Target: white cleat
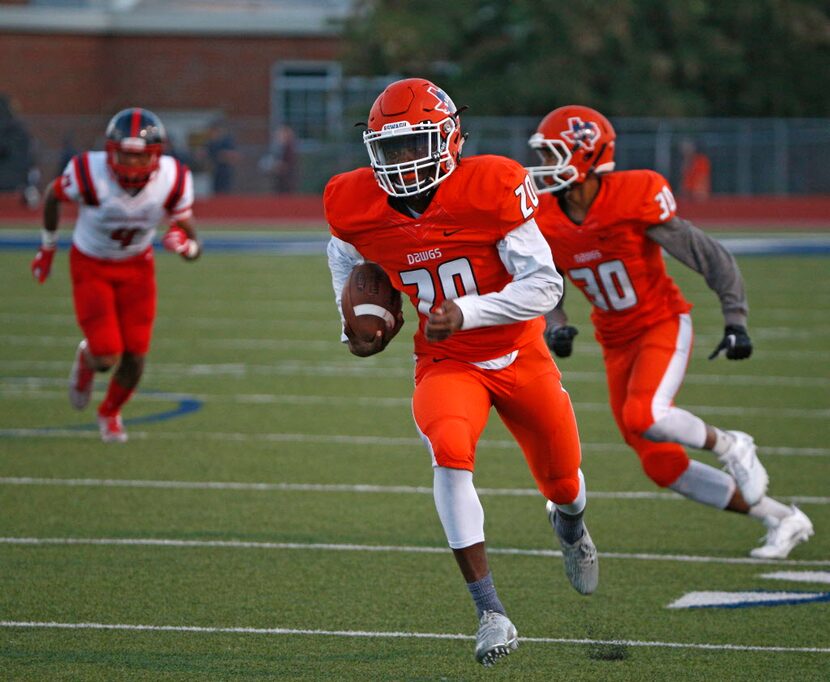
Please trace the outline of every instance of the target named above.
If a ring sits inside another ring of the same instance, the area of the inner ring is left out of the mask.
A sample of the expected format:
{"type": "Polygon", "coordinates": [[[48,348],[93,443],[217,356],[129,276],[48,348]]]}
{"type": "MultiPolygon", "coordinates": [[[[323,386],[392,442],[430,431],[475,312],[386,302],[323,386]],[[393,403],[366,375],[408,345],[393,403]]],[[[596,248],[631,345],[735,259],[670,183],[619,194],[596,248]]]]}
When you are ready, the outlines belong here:
{"type": "Polygon", "coordinates": [[[518,648],[518,641],[517,630],[510,620],[503,614],[493,611],[485,611],[481,617],[476,639],[475,659],[485,667],[489,667],[518,648]]]}
{"type": "Polygon", "coordinates": [[[562,550],[565,572],[571,584],[580,594],[591,595],[598,588],[598,575],[599,571],[597,551],[586,526],[583,526],[584,530],[582,537],[572,544],[565,542],[556,532],[555,519],[556,509],[554,504],[548,500],[546,509],[551,526],[562,550]]]}
{"type": "Polygon", "coordinates": [[[101,438],[103,442],[113,442],[122,443],[127,442],[128,437],[123,425],[122,419],[120,414],[110,416],[98,415],[98,422],[101,438]]]}
{"type": "Polygon", "coordinates": [[[94,380],[94,370],[87,366],[84,357],[84,352],[88,345],[86,339],[83,339],[78,346],[70,373],[68,390],[70,403],[76,410],[82,410],[86,407],[90,400],[92,392],[94,380]]]}
{"type": "Polygon", "coordinates": [[[756,505],[766,494],[769,479],[766,471],[757,456],[756,447],[752,437],[745,433],[737,431],[729,431],[734,440],[728,451],[718,458],[730,475],[734,478],[744,500],[750,506],[756,505]]]}
{"type": "Polygon", "coordinates": [[[750,555],[755,558],[768,559],[785,559],[795,546],[808,540],[814,533],[812,522],[802,511],[793,505],[791,514],[779,520],[773,517],[763,520],[768,529],[762,546],[751,550],[750,555]]]}

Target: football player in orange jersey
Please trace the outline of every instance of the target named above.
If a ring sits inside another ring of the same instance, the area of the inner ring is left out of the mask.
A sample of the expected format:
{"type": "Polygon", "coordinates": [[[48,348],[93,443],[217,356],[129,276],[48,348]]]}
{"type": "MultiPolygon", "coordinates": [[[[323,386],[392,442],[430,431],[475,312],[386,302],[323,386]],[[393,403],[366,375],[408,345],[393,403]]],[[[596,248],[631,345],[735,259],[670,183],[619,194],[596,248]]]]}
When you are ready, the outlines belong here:
{"type": "MultiPolygon", "coordinates": [[[[435,504],[446,535],[476,607],[479,620],[475,656],[486,667],[518,647],[517,634],[493,585],[485,547],[483,510],[473,483],[476,444],[493,406],[518,442],[546,503],[547,516],[562,547],[566,574],[577,592],[590,595],[598,585],[597,551],[582,521],[586,498],[578,433],[570,400],[542,337],[544,312],[553,307],[561,294],[562,279],[534,219],[538,200],[527,172],[515,162],[497,155],[460,159],[463,140],[458,110],[445,92],[429,81],[416,78],[394,82],[380,94],[371,109],[363,137],[372,165],[338,175],[327,184],[323,201],[332,236],[327,251],[338,308],[343,286],[354,265],[365,260],[378,262],[398,289],[409,297],[419,316],[415,336],[415,385],[412,408],[415,424],[433,460],[435,504]]],[[[345,329],[342,338],[354,355],[367,356],[382,351],[404,322],[402,317],[368,343],[345,329]]]]}
{"type": "MultiPolygon", "coordinates": [[[[615,130],[602,114],[585,106],[569,105],[554,110],[543,119],[528,144],[539,153],[543,165],[528,169],[541,195],[538,222],[561,268],[592,304],[592,319],[605,361],[612,413],[626,442],[638,453],[645,473],[655,482],[695,501],[756,517],[768,528],[763,546],[750,551],[757,558],[782,558],[813,533],[812,523],[803,512],[766,496],[768,475],[757,457],[753,439],[743,432],[719,430],[672,402],[683,381],[692,346],[691,307],[666,271],[661,248],[700,274],[719,297],[725,321],[725,335],[709,358],[716,358],[722,350],[730,360],[748,359],[753,349],[746,327],[748,309],[742,277],[733,256],[719,243],[676,214],[676,204],[667,181],[651,170],[614,171],[615,130]],[[684,446],[712,451],[725,466],[726,472],[687,457],[684,446]]],[[[570,326],[561,301],[547,316],[545,337],[552,352],[559,357],[569,357],[577,330],[570,326]]]]}

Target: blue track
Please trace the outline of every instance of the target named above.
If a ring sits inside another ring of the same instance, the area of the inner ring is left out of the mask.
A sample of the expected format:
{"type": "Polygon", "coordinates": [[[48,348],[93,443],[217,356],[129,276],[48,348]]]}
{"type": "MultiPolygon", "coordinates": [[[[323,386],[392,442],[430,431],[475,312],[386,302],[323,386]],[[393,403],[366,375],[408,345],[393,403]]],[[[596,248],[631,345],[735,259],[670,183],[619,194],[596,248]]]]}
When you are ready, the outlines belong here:
{"type": "MultiPolygon", "coordinates": [[[[249,235],[234,235],[230,233],[218,233],[202,232],[204,251],[218,253],[262,253],[288,255],[316,255],[325,253],[328,237],[327,233],[311,233],[307,236],[263,234],[249,235]]],[[[830,255],[830,234],[818,234],[801,237],[732,237],[719,239],[734,255],[745,256],[830,255]]],[[[0,234],[0,250],[15,250],[36,251],[40,244],[39,233],[33,230],[31,234],[14,233],[0,234]]],[[[64,249],[70,246],[69,231],[59,242],[59,247],[64,249]]]]}

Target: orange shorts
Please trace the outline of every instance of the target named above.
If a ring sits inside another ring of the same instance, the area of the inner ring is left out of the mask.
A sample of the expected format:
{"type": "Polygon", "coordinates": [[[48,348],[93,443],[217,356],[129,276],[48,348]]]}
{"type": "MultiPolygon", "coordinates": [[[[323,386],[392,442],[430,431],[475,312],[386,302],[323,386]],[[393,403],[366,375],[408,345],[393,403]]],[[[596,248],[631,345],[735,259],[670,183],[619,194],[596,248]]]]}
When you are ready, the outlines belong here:
{"type": "Polygon", "coordinates": [[[582,459],[577,425],[569,396],[560,383],[560,374],[541,336],[537,340],[521,348],[514,362],[502,370],[485,370],[463,361],[422,357],[416,362],[413,413],[416,424],[431,452],[436,466],[474,471],[477,442],[487,422],[492,405],[519,444],[540,490],[547,499],[560,504],[568,504],[576,498],[579,490],[578,468],[582,459]]]}
{"type": "Polygon", "coordinates": [[[139,355],[148,353],[156,311],[156,285],[152,247],[138,256],[122,261],[105,260],[87,256],[73,246],[70,251],[70,269],[76,318],[89,344],[90,352],[94,355],[119,355],[125,351],[139,355]]]}
{"type": "Polygon", "coordinates": [[[687,314],[682,314],[655,325],[626,346],[603,349],[612,413],[625,440],[637,453],[646,472],[652,480],[663,486],[671,485],[688,467],[689,460],[683,446],[672,442],[654,442],[641,436],[659,416],[655,412],[657,404],[670,405],[683,380],[691,348],[691,325],[687,314]]]}

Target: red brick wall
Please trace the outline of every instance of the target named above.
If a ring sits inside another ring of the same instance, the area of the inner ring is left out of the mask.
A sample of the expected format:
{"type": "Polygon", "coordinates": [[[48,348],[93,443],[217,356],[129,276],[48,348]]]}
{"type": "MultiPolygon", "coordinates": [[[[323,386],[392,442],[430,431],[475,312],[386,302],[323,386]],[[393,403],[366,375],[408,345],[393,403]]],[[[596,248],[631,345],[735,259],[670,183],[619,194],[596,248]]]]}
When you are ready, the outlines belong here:
{"type": "Polygon", "coordinates": [[[107,117],[119,109],[137,102],[160,109],[218,108],[226,110],[228,115],[268,115],[270,70],[275,62],[283,60],[330,60],[338,57],[337,38],[322,37],[312,38],[192,36],[89,36],[5,34],[0,41],[0,89],[18,99],[24,114],[100,114],[107,117]]]}

